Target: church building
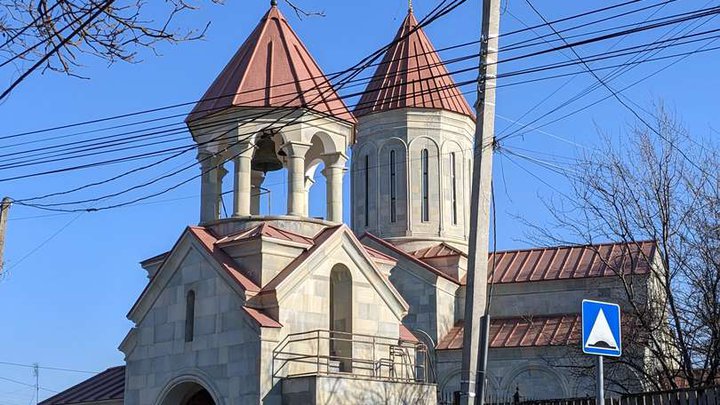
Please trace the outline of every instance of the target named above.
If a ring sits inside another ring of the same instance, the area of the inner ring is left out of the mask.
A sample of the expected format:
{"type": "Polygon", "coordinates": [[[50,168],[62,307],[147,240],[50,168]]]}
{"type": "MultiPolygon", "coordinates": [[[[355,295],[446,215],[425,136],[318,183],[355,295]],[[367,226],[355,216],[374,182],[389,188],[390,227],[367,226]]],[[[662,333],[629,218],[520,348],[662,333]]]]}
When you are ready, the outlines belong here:
{"type": "MultiPolygon", "coordinates": [[[[149,282],[127,315],[134,325],[120,344],[126,364],[105,371],[49,399],[41,404],[130,405],[349,404],[450,404],[459,387],[469,230],[469,213],[475,115],[410,10],[354,110],[348,108],[274,2],[271,7],[185,120],[197,146],[201,181],[200,224],[185,228],[170,250],[141,262],[149,282]],[[287,212],[282,215],[261,214],[260,191],[267,172],[285,171],[287,179],[287,212]],[[326,189],[325,218],[310,218],[308,195],[317,175],[325,178],[326,189]],[[350,226],[343,223],[343,181],[351,181],[350,226]],[[219,215],[223,194],[232,193],[232,213],[226,217],[219,215]]],[[[583,397],[593,392],[593,379],[574,373],[569,360],[579,352],[580,304],[583,297],[624,302],[622,286],[606,263],[630,255],[622,270],[644,288],[651,288],[651,267],[656,265],[654,242],[631,245],[617,244],[555,247],[497,252],[491,256],[493,289],[491,315],[488,388],[490,397],[504,400],[517,392],[529,399],[583,397]]],[[[637,387],[644,386],[641,378],[633,377],[637,387]]]]}

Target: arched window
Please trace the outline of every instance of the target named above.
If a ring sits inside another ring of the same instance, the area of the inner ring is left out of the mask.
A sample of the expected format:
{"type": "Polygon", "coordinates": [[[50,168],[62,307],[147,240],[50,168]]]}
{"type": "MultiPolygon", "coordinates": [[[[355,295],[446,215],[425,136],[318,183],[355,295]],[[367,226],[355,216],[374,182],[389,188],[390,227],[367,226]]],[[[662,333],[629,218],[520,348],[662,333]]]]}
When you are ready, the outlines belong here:
{"type": "Polygon", "coordinates": [[[456,155],[454,151],[450,155],[450,165],[451,187],[451,195],[452,223],[457,226],[457,191],[456,168],[456,155]]]}
{"type": "Polygon", "coordinates": [[[345,266],[338,264],[333,267],[330,274],[330,355],[332,359],[338,361],[339,365],[339,371],[344,372],[352,372],[352,360],[353,354],[352,341],[353,321],[352,316],[353,312],[352,307],[353,300],[352,283],[352,276],[349,270],[345,266]]]}
{"type": "Polygon", "coordinates": [[[194,337],[194,327],[195,305],[195,291],[191,290],[187,292],[186,301],[186,308],[185,331],[185,342],[192,342],[194,337]]]}
{"type": "Polygon", "coordinates": [[[369,226],[369,211],[370,213],[369,206],[370,197],[369,180],[369,155],[365,155],[364,164],[364,199],[365,227],[369,226]]]}
{"type": "Polygon", "coordinates": [[[422,179],[421,181],[422,203],[421,217],[423,222],[429,221],[429,158],[427,149],[423,149],[421,152],[421,157],[422,179]]]}
{"type": "Polygon", "coordinates": [[[392,223],[396,223],[396,207],[397,193],[396,174],[396,170],[395,151],[391,149],[389,158],[390,160],[390,219],[392,223]]]}

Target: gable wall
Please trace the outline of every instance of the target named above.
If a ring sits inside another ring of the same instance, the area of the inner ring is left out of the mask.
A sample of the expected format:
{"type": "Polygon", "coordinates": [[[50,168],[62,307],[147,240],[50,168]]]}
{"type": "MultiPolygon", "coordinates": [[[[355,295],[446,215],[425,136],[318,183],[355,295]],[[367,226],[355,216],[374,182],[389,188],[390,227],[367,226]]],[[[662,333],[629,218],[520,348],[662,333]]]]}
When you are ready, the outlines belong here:
{"type": "MultiPolygon", "coordinates": [[[[384,299],[368,280],[360,267],[370,270],[360,257],[355,247],[350,244],[346,238],[343,241],[324,250],[304,264],[310,270],[307,275],[296,281],[289,278],[283,283],[290,283],[280,287],[279,320],[283,326],[277,340],[282,341],[289,334],[318,330],[327,331],[330,326],[330,274],[335,265],[345,266],[352,274],[352,333],[359,334],[386,337],[394,341],[398,339],[400,322],[384,299]],[[281,291],[287,289],[286,295],[281,291]]],[[[318,350],[316,338],[307,341],[292,343],[284,347],[284,351],[296,353],[316,354],[318,350]]],[[[353,357],[360,359],[372,359],[372,344],[353,343],[353,357]]],[[[314,364],[295,364],[287,366],[287,371],[297,373],[302,371],[313,372],[318,367],[314,364]]],[[[320,339],[320,351],[324,356],[329,353],[328,339],[320,339]]],[[[269,368],[272,362],[263,360],[264,367],[269,368]]],[[[355,340],[368,339],[355,336],[355,340]]],[[[320,336],[330,337],[327,332],[320,336]]],[[[378,358],[380,349],[376,346],[378,358]]],[[[270,351],[266,356],[273,356],[270,351]]],[[[296,273],[304,270],[297,269],[296,273]]]]}
{"type": "MultiPolygon", "coordinates": [[[[226,282],[199,251],[191,246],[185,257],[180,261],[176,271],[147,314],[136,327],[137,343],[130,353],[126,353],[127,374],[125,405],[154,404],[169,381],[183,375],[204,375],[214,386],[207,389],[222,394],[224,403],[239,403],[258,402],[259,392],[258,370],[260,345],[257,331],[241,308],[242,299],[226,282]],[[185,320],[186,294],[189,289],[195,290],[195,334],[192,342],[185,342],[185,320]]],[[[166,267],[162,272],[174,270],[166,267]]]]}

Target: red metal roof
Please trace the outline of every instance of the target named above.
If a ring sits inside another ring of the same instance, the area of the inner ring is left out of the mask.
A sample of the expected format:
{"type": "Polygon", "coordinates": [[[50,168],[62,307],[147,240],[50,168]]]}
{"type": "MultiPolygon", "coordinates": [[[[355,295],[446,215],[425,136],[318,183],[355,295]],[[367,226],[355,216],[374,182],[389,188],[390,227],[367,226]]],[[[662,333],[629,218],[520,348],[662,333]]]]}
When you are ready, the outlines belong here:
{"type": "MultiPolygon", "coordinates": [[[[548,346],[559,346],[572,345],[579,342],[581,330],[581,323],[580,316],[576,314],[564,315],[498,318],[491,319],[490,336],[490,348],[497,348],[537,347],[548,346]]],[[[459,322],[439,341],[437,350],[454,350],[463,348],[464,323],[459,322]]]]}
{"type": "Polygon", "coordinates": [[[474,119],[473,111],[451,77],[430,41],[418,23],[414,15],[410,12],[397,33],[393,45],[389,48],[359,102],[354,112],[357,117],[373,113],[402,108],[418,108],[446,110],[465,115],[474,119]]]}
{"type": "Polygon", "coordinates": [[[261,311],[257,309],[243,306],[243,308],[260,326],[264,327],[275,328],[279,328],[283,326],[268,315],[261,311]]]}
{"type": "Polygon", "coordinates": [[[433,246],[421,249],[411,253],[412,255],[421,260],[426,259],[430,259],[443,257],[460,256],[467,256],[465,253],[451,246],[444,243],[440,243],[440,244],[433,246]]]}
{"type": "Polygon", "coordinates": [[[190,122],[211,114],[234,106],[251,107],[274,107],[305,108],[355,124],[355,119],[333,88],[331,84],[305,46],[292,29],[277,7],[273,6],[229,62],[188,116],[185,122],[190,122]]]}
{"type": "Polygon", "coordinates": [[[386,255],[379,251],[365,245],[363,245],[363,246],[370,256],[377,261],[388,262],[396,263],[397,261],[396,259],[390,256],[386,255]]]}
{"type": "Polygon", "coordinates": [[[253,281],[249,279],[237,265],[233,259],[216,244],[217,240],[215,236],[207,229],[202,227],[188,227],[189,232],[196,237],[215,260],[221,265],[223,269],[247,291],[257,292],[261,289],[253,281]]]}
{"type": "Polygon", "coordinates": [[[292,232],[278,228],[266,223],[263,223],[248,230],[245,230],[235,234],[229,235],[218,240],[217,243],[221,245],[243,240],[251,239],[260,237],[264,237],[281,240],[295,242],[305,244],[313,244],[314,242],[313,238],[308,237],[292,232]]]}
{"type": "Polygon", "coordinates": [[[359,239],[362,240],[366,238],[376,242],[377,243],[397,255],[404,258],[437,275],[455,283],[460,283],[457,279],[445,273],[423,261],[384,240],[366,231],[359,239]]]}
{"type": "Polygon", "coordinates": [[[493,276],[493,283],[506,283],[584,278],[591,277],[603,277],[616,275],[615,271],[622,271],[625,275],[650,273],[650,261],[655,253],[656,242],[652,241],[642,241],[633,243],[612,243],[592,245],[572,246],[565,246],[497,252],[494,257],[489,255],[490,265],[495,261],[495,270],[493,276]]]}
{"type": "Polygon", "coordinates": [[[402,340],[418,343],[420,342],[417,338],[405,325],[401,324],[399,326],[399,338],[402,340]]]}
{"type": "Polygon", "coordinates": [[[76,385],[41,402],[40,405],[55,405],[80,404],[90,402],[116,400],[122,400],[124,397],[125,375],[125,366],[118,366],[106,370],[76,385]]]}

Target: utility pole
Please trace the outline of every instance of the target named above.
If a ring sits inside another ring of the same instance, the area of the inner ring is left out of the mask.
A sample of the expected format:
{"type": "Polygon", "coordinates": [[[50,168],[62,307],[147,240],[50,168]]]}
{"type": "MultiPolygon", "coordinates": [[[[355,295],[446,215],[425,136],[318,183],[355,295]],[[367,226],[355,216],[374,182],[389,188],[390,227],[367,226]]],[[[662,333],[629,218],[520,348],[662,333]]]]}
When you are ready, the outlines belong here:
{"type": "Polygon", "coordinates": [[[12,200],[8,197],[4,197],[0,203],[0,275],[2,275],[3,267],[3,257],[5,241],[5,237],[7,222],[7,218],[12,200]]]}
{"type": "Polygon", "coordinates": [[[500,0],[483,0],[480,64],[478,82],[476,110],[477,115],[472,184],[471,215],[465,309],[461,380],[461,404],[472,405],[476,403],[476,395],[479,404],[483,405],[487,363],[489,320],[487,311],[488,253],[493,149],[494,145],[494,125],[496,90],[497,58],[500,12],[500,0]]]}
{"type": "Polygon", "coordinates": [[[35,397],[36,405],[39,403],[39,364],[34,362],[33,367],[33,373],[35,377],[35,397]]]}

